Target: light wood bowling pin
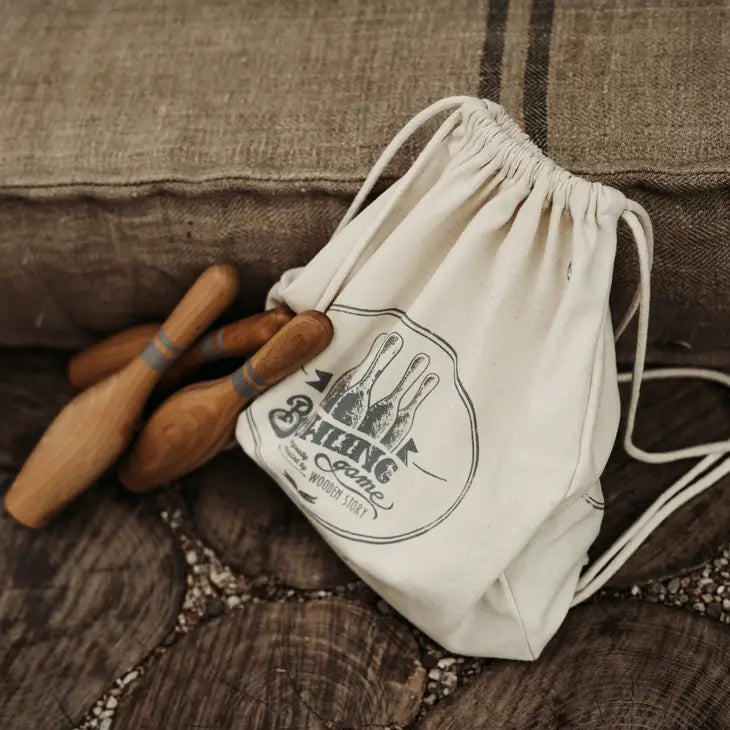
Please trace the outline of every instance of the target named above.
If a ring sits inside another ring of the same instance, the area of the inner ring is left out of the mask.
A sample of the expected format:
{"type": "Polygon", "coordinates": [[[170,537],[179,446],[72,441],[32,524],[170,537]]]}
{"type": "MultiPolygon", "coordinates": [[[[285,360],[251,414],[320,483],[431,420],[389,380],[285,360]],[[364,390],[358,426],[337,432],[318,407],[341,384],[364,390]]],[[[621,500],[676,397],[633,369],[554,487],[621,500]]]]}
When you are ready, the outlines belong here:
{"type": "Polygon", "coordinates": [[[218,328],[203,338],[177,361],[163,377],[159,387],[163,389],[169,388],[187,377],[204,364],[226,358],[246,357],[254,353],[288,322],[294,317],[294,312],[287,307],[279,307],[265,312],[259,313],[225,326],[218,328]]]}
{"type": "MultiPolygon", "coordinates": [[[[180,357],[163,376],[158,386],[161,390],[169,389],[190,375],[204,363],[226,358],[248,356],[259,348],[279,329],[295,315],[287,307],[279,307],[238,321],[219,328],[204,337],[180,357]]],[[[77,390],[83,390],[122,368],[138,355],[159,327],[159,324],[146,324],[131,328],[95,344],[72,357],[68,366],[68,379],[77,390]]]]}
{"type": "Polygon", "coordinates": [[[294,372],[325,349],[332,339],[333,331],[331,321],[321,312],[309,311],[299,314],[274,335],[259,351],[231,376],[190,386],[169,397],[152,415],[117,471],[121,482],[133,492],[146,492],[195,470],[218,454],[233,436],[237,418],[242,409],[260,393],[294,372]]]}
{"type": "Polygon", "coordinates": [[[399,352],[403,344],[403,338],[397,333],[391,333],[387,337],[379,351],[362,377],[358,381],[348,388],[333,406],[330,412],[333,417],[345,425],[355,428],[361,423],[369,407],[371,391],[376,381],[383,371],[399,352]]]}
{"type": "Polygon", "coordinates": [[[142,353],[120,371],[88,389],[74,399],[58,414],[34,449],[5,496],[5,505],[9,513],[18,521],[30,527],[40,527],[90,485],[120,456],[132,438],[135,424],[150,393],[168,366],[215,320],[238,294],[238,278],[234,268],[224,265],[216,265],[209,268],[199,277],[142,353]]]}
{"type": "Polygon", "coordinates": [[[428,355],[421,353],[413,358],[401,379],[392,392],[369,408],[358,430],[376,439],[387,433],[395,420],[402,399],[411,386],[427,368],[430,362],[428,355]]]}
{"type": "Polygon", "coordinates": [[[82,390],[118,371],[136,357],[160,328],[161,323],[156,322],[139,325],[125,330],[103,340],[89,347],[71,358],[67,368],[68,380],[76,390],[82,390]]]}
{"type": "Polygon", "coordinates": [[[434,373],[430,373],[423,380],[411,400],[402,408],[398,412],[393,424],[380,443],[386,448],[392,451],[406,438],[412,427],[415,417],[416,411],[430,393],[439,384],[439,377],[434,373]]]}

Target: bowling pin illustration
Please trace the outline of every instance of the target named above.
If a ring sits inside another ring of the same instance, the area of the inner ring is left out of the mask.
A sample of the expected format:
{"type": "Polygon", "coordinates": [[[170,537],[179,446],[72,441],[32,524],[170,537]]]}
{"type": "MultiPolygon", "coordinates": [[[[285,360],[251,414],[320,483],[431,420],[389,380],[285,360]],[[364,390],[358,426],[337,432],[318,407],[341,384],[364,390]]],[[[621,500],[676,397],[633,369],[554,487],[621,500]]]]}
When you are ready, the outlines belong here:
{"type": "Polygon", "coordinates": [[[439,377],[434,373],[430,373],[422,381],[415,394],[407,404],[399,410],[391,427],[381,441],[382,446],[392,451],[397,448],[402,441],[407,437],[411,429],[415,416],[416,411],[420,405],[439,383],[439,377]]]}
{"type": "Polygon", "coordinates": [[[360,431],[376,439],[384,435],[394,423],[400,404],[408,390],[427,368],[431,359],[424,353],[420,353],[412,359],[400,381],[391,393],[370,407],[359,427],[360,431]]]}
{"type": "Polygon", "coordinates": [[[365,416],[370,404],[370,394],[373,386],[384,370],[397,355],[402,347],[403,343],[402,337],[396,333],[391,333],[387,337],[362,377],[343,393],[337,402],[332,406],[331,413],[333,417],[345,425],[357,428],[365,416]]]}
{"type": "Polygon", "coordinates": [[[337,402],[353,383],[358,372],[364,365],[368,367],[379,351],[387,335],[381,332],[374,340],[366,357],[357,365],[343,374],[334,384],[321,403],[321,408],[328,412],[331,411],[333,405],[337,402]]]}

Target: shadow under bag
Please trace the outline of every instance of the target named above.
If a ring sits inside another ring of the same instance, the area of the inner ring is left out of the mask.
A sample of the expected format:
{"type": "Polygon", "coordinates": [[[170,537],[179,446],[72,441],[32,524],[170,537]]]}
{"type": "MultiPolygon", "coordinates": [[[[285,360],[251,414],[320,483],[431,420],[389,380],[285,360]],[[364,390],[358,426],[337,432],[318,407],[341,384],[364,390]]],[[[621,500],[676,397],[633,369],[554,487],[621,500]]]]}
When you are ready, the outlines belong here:
{"type": "Polygon", "coordinates": [[[644,374],[653,232],[646,212],[615,189],[574,176],[545,157],[498,104],[465,96],[439,101],[412,119],[383,153],[332,239],[306,267],[286,272],[271,291],[267,307],[285,303],[294,310],[320,309],[332,319],[336,333],[331,345],[311,363],[257,399],[240,417],[236,435],[244,450],[279,483],[337,554],[390,604],[448,650],[468,655],[536,659],[573,605],[594,593],[625,561],[656,524],[685,501],[730,472],[729,441],[658,454],[646,453],[633,444],[632,435],[642,377],[704,377],[730,385],[730,377],[712,371],[669,369],[644,374]],[[638,248],[641,284],[630,311],[617,328],[617,337],[639,309],[639,333],[625,445],[631,456],[653,463],[697,456],[698,464],[671,488],[594,564],[586,568],[588,549],[598,534],[604,507],[600,479],[617,434],[620,408],[614,338],[608,304],[620,218],[630,227],[638,248]],[[406,174],[356,216],[358,209],[399,146],[430,117],[452,110],[406,174]]]}

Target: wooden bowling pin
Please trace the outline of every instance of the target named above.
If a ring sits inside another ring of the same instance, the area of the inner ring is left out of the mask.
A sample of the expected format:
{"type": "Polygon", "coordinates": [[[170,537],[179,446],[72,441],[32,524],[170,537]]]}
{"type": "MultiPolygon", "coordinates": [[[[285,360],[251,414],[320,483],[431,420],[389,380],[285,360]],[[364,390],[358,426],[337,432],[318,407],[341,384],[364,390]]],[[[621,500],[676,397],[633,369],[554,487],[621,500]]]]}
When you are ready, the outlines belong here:
{"type": "MultiPolygon", "coordinates": [[[[205,363],[225,358],[246,356],[256,351],[279,329],[295,315],[287,307],[280,307],[241,320],[217,329],[203,338],[181,356],[163,376],[159,384],[160,389],[168,389],[187,377],[205,363]]],[[[99,342],[76,355],[68,362],[68,377],[70,382],[77,390],[83,390],[122,368],[140,353],[149,340],[159,328],[159,324],[147,324],[131,328],[99,342]]]]}
{"type": "Polygon", "coordinates": [[[15,519],[29,527],[38,527],[46,523],[67,504],[93,483],[124,451],[132,437],[135,424],[150,393],[166,369],[232,302],[238,291],[238,278],[234,267],[217,265],[209,268],[200,276],[141,354],[120,371],[88,389],[75,398],[58,414],[34,449],[5,496],[5,507],[15,519]]]}
{"type": "Polygon", "coordinates": [[[246,318],[219,328],[204,337],[178,360],[163,377],[159,387],[164,389],[169,388],[183,380],[204,364],[226,358],[245,357],[254,353],[288,322],[294,317],[294,312],[287,307],[279,307],[246,318]]]}
{"type": "Polygon", "coordinates": [[[67,368],[68,380],[76,390],[82,390],[118,371],[136,357],[160,328],[161,323],[157,322],[139,325],[125,330],[94,344],[71,358],[67,368]]]}
{"type": "Polygon", "coordinates": [[[294,372],[325,349],[332,339],[333,331],[331,322],[323,313],[308,310],[296,316],[273,336],[262,348],[231,376],[192,385],[172,395],[154,412],[120,466],[118,474],[121,482],[133,492],[146,492],[195,470],[218,454],[233,436],[238,415],[249,402],[268,388],[294,372]]]}
{"type": "Polygon", "coordinates": [[[386,448],[392,451],[404,440],[411,430],[415,416],[416,411],[430,393],[439,384],[439,377],[434,373],[430,373],[422,381],[415,394],[407,404],[399,410],[393,424],[380,443],[386,448]]]}
{"type": "Polygon", "coordinates": [[[403,344],[402,337],[396,333],[390,333],[386,339],[376,356],[360,380],[349,388],[345,392],[333,406],[330,412],[335,419],[348,426],[355,428],[361,423],[370,405],[370,393],[376,381],[383,371],[399,352],[403,344]]]}
{"type": "Polygon", "coordinates": [[[402,399],[411,386],[427,368],[430,362],[428,355],[421,353],[413,358],[400,381],[391,393],[370,407],[359,427],[360,431],[376,439],[387,433],[395,420],[402,399]]]}

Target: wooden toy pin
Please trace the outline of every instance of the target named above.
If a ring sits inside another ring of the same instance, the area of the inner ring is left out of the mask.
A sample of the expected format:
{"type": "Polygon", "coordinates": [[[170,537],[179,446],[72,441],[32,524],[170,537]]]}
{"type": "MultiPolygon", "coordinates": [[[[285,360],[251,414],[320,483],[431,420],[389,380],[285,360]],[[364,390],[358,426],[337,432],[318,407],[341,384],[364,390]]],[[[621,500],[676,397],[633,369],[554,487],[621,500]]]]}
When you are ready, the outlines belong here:
{"type": "Polygon", "coordinates": [[[93,386],[75,398],[58,414],[34,449],[5,496],[5,507],[16,520],[29,527],[43,526],[60,510],[94,482],[123,452],[132,438],[135,424],[149,395],[167,368],[229,305],[238,294],[238,278],[235,268],[225,265],[217,265],[209,268],[200,276],[144,350],[119,372],[93,386]]]}
{"type": "Polygon", "coordinates": [[[237,417],[243,408],[259,394],[294,372],[325,349],[333,337],[332,323],[323,313],[308,311],[299,314],[281,329],[251,358],[231,376],[190,386],[169,397],[152,415],[119,468],[119,478],[126,487],[135,492],[146,492],[194,470],[216,456],[232,437],[237,417]]]}
{"type": "MultiPolygon", "coordinates": [[[[170,388],[184,379],[205,363],[220,359],[247,356],[254,352],[295,315],[287,307],[279,307],[241,320],[222,327],[205,336],[179,358],[161,378],[159,387],[163,389],[170,388]]],[[[68,378],[72,386],[78,390],[83,390],[122,368],[138,355],[160,326],[159,324],[144,324],[129,329],[98,342],[71,358],[68,367],[68,378]]]]}
{"type": "Polygon", "coordinates": [[[120,370],[138,355],[160,328],[161,322],[154,322],[136,326],[125,330],[103,340],[89,347],[71,358],[68,365],[67,372],[69,381],[75,389],[81,391],[120,370]]]}

